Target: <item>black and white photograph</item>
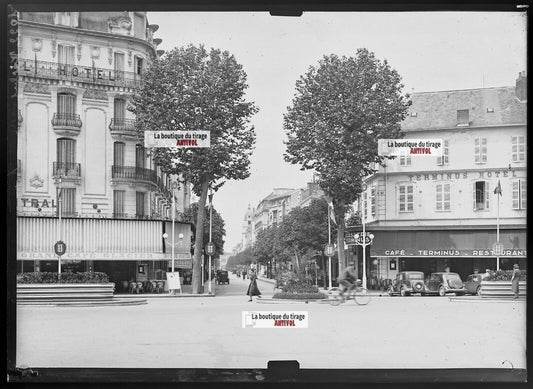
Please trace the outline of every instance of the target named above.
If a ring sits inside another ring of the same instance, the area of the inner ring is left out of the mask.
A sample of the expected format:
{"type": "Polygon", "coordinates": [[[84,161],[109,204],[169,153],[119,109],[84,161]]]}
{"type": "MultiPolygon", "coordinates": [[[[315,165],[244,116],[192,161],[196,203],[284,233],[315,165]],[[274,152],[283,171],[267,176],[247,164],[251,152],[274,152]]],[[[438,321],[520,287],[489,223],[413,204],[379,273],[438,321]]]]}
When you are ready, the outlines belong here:
{"type": "Polygon", "coordinates": [[[146,381],[135,369],[175,369],[177,375],[156,377],[154,382],[211,380],[332,382],[332,371],[343,372],[336,382],[526,382],[527,372],[527,48],[528,6],[514,6],[499,9],[387,10],[292,8],[196,9],[135,3],[51,6],[14,3],[8,7],[8,144],[8,320],[8,382],[103,382],[110,368],[127,382],[146,381]],[[86,369],[77,377],[67,369],[86,369]]]}

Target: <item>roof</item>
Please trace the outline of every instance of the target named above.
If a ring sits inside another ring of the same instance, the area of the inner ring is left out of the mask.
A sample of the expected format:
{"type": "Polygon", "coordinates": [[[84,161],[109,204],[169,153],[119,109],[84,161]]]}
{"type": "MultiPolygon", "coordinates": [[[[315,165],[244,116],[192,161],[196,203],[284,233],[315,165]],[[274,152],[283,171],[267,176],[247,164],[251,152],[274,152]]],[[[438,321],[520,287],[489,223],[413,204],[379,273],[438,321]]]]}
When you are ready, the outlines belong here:
{"type": "Polygon", "coordinates": [[[519,100],[516,96],[514,86],[510,87],[502,87],[462,90],[415,93],[411,95],[412,104],[409,110],[408,115],[401,124],[402,130],[406,132],[418,130],[425,130],[451,128],[457,127],[457,110],[468,110],[470,126],[464,127],[494,126],[526,123],[527,103],[519,100]],[[488,109],[493,109],[493,112],[488,112],[488,109]]]}

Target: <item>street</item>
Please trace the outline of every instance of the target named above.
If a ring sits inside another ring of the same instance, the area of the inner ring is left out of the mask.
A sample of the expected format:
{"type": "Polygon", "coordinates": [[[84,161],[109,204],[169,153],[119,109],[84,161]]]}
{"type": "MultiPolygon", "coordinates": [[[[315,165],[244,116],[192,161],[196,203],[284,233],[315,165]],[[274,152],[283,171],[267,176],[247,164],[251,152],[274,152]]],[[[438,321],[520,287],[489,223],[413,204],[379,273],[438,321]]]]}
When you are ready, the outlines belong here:
{"type": "MultiPolygon", "coordinates": [[[[230,274],[230,284],[217,286],[217,296],[213,298],[149,298],[148,304],[137,306],[56,307],[42,306],[17,306],[17,366],[24,364],[33,367],[200,368],[266,368],[268,360],[298,360],[302,368],[511,368],[526,368],[526,302],[453,301],[445,297],[374,297],[367,306],[358,306],[351,301],[336,307],[316,302],[308,303],[257,304],[256,297],[251,304],[245,294],[249,280],[238,279],[230,274]],[[276,329],[241,328],[242,311],[309,311],[309,329],[280,328],[276,329]]],[[[264,299],[273,293],[273,285],[259,282],[264,299]]]]}

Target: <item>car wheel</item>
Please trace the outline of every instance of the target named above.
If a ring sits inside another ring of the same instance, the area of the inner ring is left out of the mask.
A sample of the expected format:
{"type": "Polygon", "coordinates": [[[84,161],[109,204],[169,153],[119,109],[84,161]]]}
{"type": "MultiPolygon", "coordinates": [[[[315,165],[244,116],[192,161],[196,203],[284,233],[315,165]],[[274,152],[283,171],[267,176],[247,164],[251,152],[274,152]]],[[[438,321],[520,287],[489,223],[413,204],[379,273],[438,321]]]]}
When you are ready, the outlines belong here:
{"type": "Polygon", "coordinates": [[[440,286],[438,290],[438,293],[440,297],[445,296],[446,292],[445,294],[445,290],[443,286],[440,286]]]}
{"type": "Polygon", "coordinates": [[[476,294],[477,296],[481,296],[481,286],[482,285],[478,286],[476,290],[476,294]]]}

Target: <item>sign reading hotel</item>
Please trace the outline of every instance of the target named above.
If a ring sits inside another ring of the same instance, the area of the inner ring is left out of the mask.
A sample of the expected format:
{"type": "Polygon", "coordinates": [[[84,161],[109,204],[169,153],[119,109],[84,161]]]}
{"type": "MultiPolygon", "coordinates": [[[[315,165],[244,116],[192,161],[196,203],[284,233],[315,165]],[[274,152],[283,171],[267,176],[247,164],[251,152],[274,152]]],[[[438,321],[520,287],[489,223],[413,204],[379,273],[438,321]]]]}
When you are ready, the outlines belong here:
{"type": "Polygon", "coordinates": [[[387,157],[398,156],[410,156],[414,155],[419,156],[433,156],[442,157],[443,139],[378,139],[378,155],[387,157]]]}
{"type": "Polygon", "coordinates": [[[150,148],[160,147],[161,148],[206,148],[210,147],[210,131],[145,131],[144,136],[144,143],[145,147],[150,148]]]}

